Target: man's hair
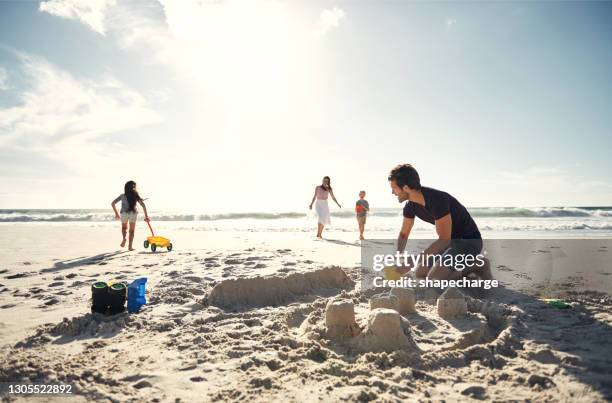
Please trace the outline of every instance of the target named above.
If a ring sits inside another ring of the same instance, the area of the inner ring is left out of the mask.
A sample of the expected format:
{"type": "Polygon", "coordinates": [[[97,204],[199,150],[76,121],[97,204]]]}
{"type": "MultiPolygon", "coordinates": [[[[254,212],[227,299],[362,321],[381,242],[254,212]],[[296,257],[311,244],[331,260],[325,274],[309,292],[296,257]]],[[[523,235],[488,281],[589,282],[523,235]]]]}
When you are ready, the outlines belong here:
{"type": "Polygon", "coordinates": [[[359,194],[364,193],[364,194],[367,193],[363,190],[362,189],[359,193],[359,194]]]}
{"type": "Polygon", "coordinates": [[[390,173],[388,177],[388,181],[395,181],[400,188],[402,188],[407,185],[410,189],[420,190],[421,188],[420,180],[419,175],[415,168],[409,164],[400,164],[393,168],[390,173]]]}

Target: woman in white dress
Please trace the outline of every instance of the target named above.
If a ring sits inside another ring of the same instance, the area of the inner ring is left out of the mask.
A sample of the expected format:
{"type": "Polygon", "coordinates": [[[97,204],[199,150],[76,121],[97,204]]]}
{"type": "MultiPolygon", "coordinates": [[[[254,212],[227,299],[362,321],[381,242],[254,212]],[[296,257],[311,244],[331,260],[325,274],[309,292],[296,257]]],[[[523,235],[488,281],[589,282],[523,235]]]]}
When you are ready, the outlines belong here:
{"type": "Polygon", "coordinates": [[[322,233],[324,226],[330,224],[330,214],[328,202],[328,198],[330,195],[339,208],[341,208],[333,193],[331,185],[331,181],[329,176],[325,176],[323,179],[322,184],[316,187],[312,200],[309,207],[312,211],[313,204],[315,204],[315,209],[318,219],[318,226],[317,237],[322,239],[322,233]]]}

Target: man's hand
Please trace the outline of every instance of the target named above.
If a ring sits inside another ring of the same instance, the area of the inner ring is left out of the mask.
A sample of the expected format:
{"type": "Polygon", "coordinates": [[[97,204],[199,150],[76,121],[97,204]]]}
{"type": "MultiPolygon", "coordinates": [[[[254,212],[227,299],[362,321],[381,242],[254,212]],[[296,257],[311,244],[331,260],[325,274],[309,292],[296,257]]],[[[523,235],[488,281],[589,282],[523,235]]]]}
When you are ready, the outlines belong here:
{"type": "Polygon", "coordinates": [[[144,219],[145,222],[149,222],[150,220],[150,219],[147,215],[144,219]]]}
{"type": "Polygon", "coordinates": [[[115,213],[115,218],[116,220],[120,220],[121,218],[119,214],[115,213]]]}

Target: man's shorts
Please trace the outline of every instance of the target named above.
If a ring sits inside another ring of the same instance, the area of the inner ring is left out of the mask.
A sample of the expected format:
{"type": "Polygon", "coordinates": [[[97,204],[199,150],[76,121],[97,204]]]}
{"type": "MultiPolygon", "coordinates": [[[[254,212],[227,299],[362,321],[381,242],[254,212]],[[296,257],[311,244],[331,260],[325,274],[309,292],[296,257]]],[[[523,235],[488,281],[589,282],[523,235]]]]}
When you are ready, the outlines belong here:
{"type": "Polygon", "coordinates": [[[435,259],[430,258],[427,265],[431,267],[434,265],[440,265],[456,271],[460,271],[472,267],[479,267],[478,259],[475,257],[481,253],[483,245],[482,239],[452,239],[449,246],[437,255],[435,259]],[[454,262],[454,265],[443,264],[450,261],[454,262]],[[466,265],[466,262],[476,262],[471,265],[466,265]],[[466,256],[472,256],[466,259],[466,256]]]}
{"type": "Polygon", "coordinates": [[[368,216],[364,215],[362,216],[357,216],[357,220],[359,224],[365,224],[366,222],[366,217],[368,216]]]}
{"type": "Polygon", "coordinates": [[[137,212],[133,212],[135,211],[131,212],[121,212],[121,222],[124,224],[128,222],[128,221],[131,223],[135,223],[137,219],[137,212]]]}

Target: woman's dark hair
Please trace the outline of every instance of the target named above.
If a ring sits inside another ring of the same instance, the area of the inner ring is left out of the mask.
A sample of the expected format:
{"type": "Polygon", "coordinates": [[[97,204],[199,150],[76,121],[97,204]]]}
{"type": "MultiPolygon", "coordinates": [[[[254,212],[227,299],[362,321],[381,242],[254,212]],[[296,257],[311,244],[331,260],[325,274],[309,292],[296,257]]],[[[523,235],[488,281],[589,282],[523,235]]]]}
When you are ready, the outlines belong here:
{"type": "Polygon", "coordinates": [[[131,180],[126,182],[124,186],[124,193],[128,201],[128,211],[134,211],[137,201],[141,200],[141,198],[136,190],[136,183],[131,180]]]}
{"type": "Polygon", "coordinates": [[[421,190],[420,178],[418,173],[412,165],[408,164],[400,164],[392,169],[388,177],[388,181],[395,181],[400,188],[407,186],[411,189],[417,190],[421,190]]]}
{"type": "Polygon", "coordinates": [[[328,191],[332,190],[331,184],[331,180],[329,176],[324,176],[323,178],[323,182],[321,186],[324,190],[328,191]],[[328,180],[328,184],[326,186],[325,182],[325,178],[326,179],[328,180]]]}

